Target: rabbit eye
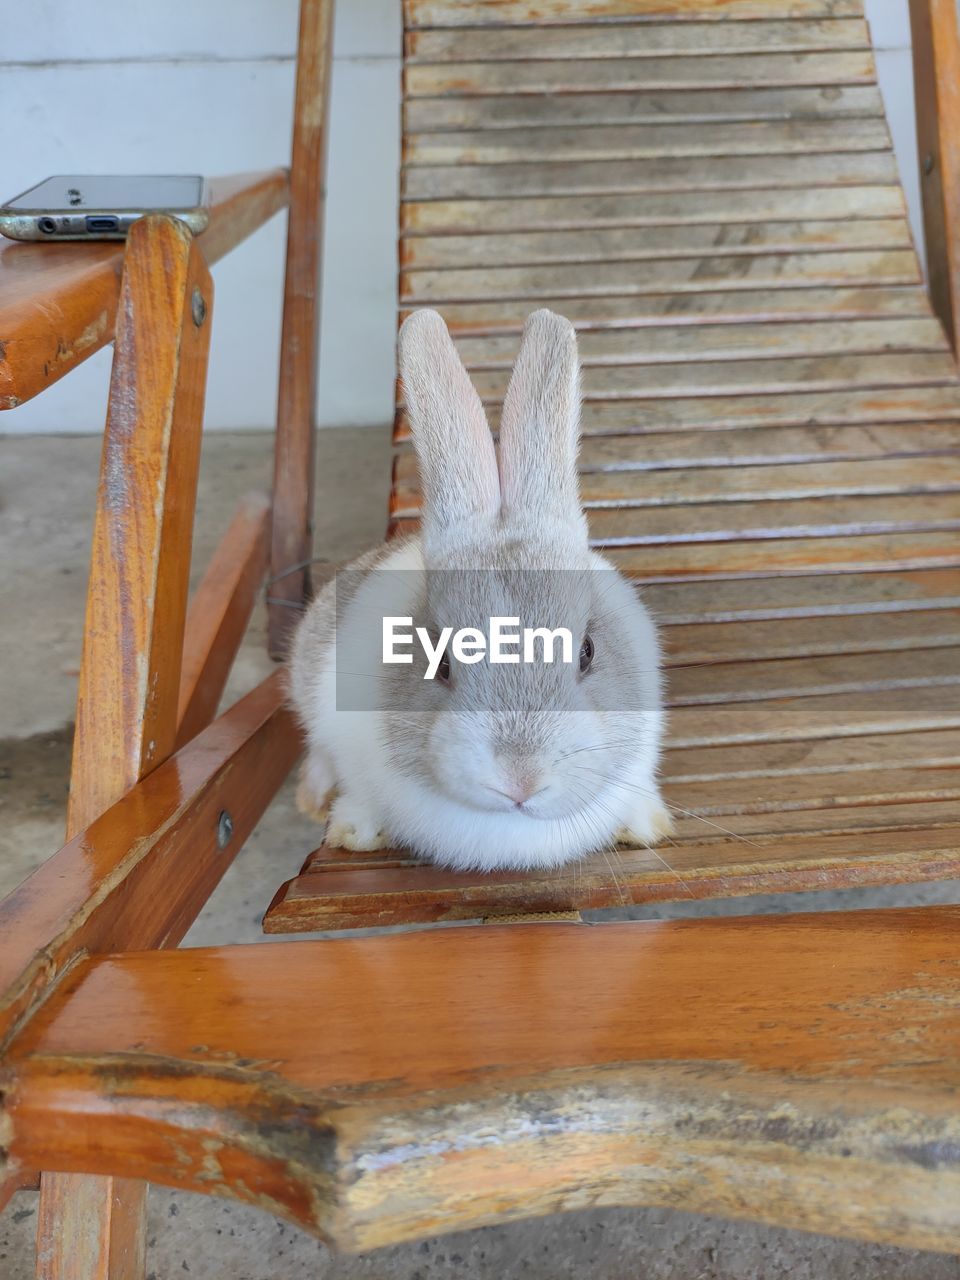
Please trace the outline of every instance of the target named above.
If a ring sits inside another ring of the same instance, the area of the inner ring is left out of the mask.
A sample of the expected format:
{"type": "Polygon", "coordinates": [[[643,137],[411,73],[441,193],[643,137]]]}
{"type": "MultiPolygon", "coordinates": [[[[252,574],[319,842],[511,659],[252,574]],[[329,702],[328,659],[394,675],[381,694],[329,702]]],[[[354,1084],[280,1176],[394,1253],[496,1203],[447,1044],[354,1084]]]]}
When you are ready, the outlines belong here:
{"type": "Polygon", "coordinates": [[[436,676],[443,684],[449,684],[451,672],[450,660],[448,655],[445,651],[440,660],[437,669],[436,676]]]}
{"type": "Polygon", "coordinates": [[[581,674],[585,674],[589,669],[592,663],[595,651],[593,642],[589,634],[586,634],[581,645],[579,657],[579,668],[581,674]]]}

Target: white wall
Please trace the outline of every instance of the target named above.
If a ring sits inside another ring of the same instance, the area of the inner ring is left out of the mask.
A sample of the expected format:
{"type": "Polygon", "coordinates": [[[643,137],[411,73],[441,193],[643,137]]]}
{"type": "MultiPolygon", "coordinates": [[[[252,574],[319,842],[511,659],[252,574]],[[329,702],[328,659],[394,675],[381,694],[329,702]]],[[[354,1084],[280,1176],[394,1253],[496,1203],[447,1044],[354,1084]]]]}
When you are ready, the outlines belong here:
{"type": "MultiPolygon", "coordinates": [[[[0,115],[3,131],[0,196],[12,195],[52,172],[233,172],[286,163],[289,152],[297,0],[169,0],[161,5],[143,0],[97,0],[88,6],[62,0],[0,1],[0,115]]],[[[318,414],[323,425],[356,425],[389,421],[393,394],[396,264],[395,250],[399,121],[400,0],[338,0],[335,43],[318,414]]],[[[262,428],[273,423],[285,222],[279,216],[215,268],[216,297],[207,414],[209,428],[262,428]]],[[[878,64],[915,229],[920,229],[906,0],[866,0],[878,50],[878,64]]],[[[90,432],[102,427],[111,352],[107,349],[20,410],[0,414],[0,432],[90,432]]]]}

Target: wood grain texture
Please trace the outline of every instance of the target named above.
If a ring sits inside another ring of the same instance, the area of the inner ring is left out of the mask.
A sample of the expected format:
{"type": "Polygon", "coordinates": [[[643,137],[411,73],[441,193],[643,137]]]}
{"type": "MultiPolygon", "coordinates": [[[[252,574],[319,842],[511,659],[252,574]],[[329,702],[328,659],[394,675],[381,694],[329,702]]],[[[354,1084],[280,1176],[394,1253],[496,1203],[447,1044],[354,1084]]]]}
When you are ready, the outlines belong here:
{"type": "MultiPolygon", "coordinates": [[[[619,161],[680,157],[823,153],[837,147],[836,121],[813,118],[782,121],[731,122],[670,125],[629,124],[573,127],[454,130],[405,134],[404,157],[408,165],[512,164],[525,161],[533,163],[619,161]]],[[[874,151],[890,145],[885,119],[879,118],[852,118],[844,123],[843,144],[845,152],[874,151]]]]}
{"type": "Polygon", "coordinates": [[[903,571],[890,566],[886,571],[842,575],[791,575],[759,577],[753,580],[735,578],[704,583],[674,582],[644,587],[643,596],[663,626],[677,626],[744,621],[754,623],[759,621],[853,616],[860,614],[891,614],[920,609],[945,609],[960,604],[960,573],[951,568],[925,571],[903,571]]]}
{"type": "Polygon", "coordinates": [[[297,610],[310,594],[309,560],[312,553],[317,374],[327,132],[333,31],[334,0],[301,0],[292,146],[290,210],[288,220],[273,491],[270,604],[268,609],[269,647],[273,657],[282,657],[297,610]]]}
{"type": "Polygon", "coordinates": [[[675,21],[714,21],[764,19],[789,19],[863,18],[863,0],[693,0],[471,0],[469,7],[458,0],[404,0],[404,21],[407,28],[501,26],[517,24],[539,26],[629,21],[667,19],[675,21]]]}
{"type": "Polygon", "coordinates": [[[177,717],[177,745],[182,745],[196,735],[215,715],[236,654],[243,638],[266,574],[269,551],[271,502],[266,494],[250,493],[242,501],[190,603],[186,620],[177,717]]]}
{"type": "Polygon", "coordinates": [[[611,926],[519,925],[400,937],[114,957],[81,966],[14,1047],[12,1109],[22,1158],[46,1156],[55,1142],[61,1162],[89,1167],[108,1161],[191,1190],[216,1188],[308,1225],[345,1248],[366,1249],[437,1229],[466,1227],[580,1205],[586,1183],[593,1203],[659,1203],[925,1247],[955,1247],[958,1196],[952,1151],[958,1015],[954,989],[956,908],[611,926]],[[339,1030],[335,1037],[311,1033],[319,1001],[339,1030]],[[552,998],[532,1002],[522,997],[530,982],[548,983],[552,998]],[[77,1109],[97,1114],[96,1126],[62,1125],[77,1109]]]}
{"type": "Polygon", "coordinates": [[[94,1177],[83,1174],[45,1174],[42,1179],[40,1206],[38,1213],[36,1271],[37,1280],[141,1280],[145,1273],[147,1239],[146,1199],[148,1184],[144,1181],[114,1177],[94,1177]]]}
{"type": "MultiPolygon", "coordinates": [[[[813,425],[802,427],[731,428],[726,430],[686,431],[632,435],[587,437],[581,444],[578,461],[582,484],[591,476],[695,468],[753,467],[780,464],[840,464],[856,460],[887,461],[935,456],[950,457],[960,452],[960,432],[955,422],[921,422],[904,424],[838,425],[813,425]]],[[[418,493],[417,466],[411,445],[398,445],[394,467],[395,497],[416,502],[418,493]]],[[[660,483],[668,487],[671,478],[661,476],[660,483]]]]}
{"type": "Polygon", "coordinates": [[[942,880],[957,875],[960,840],[955,804],[896,806],[885,804],[857,827],[862,808],[821,813],[821,831],[807,814],[781,814],[745,820],[726,815],[716,820],[678,819],[681,835],[658,852],[618,849],[584,859],[573,873],[504,872],[482,877],[420,864],[381,850],[379,863],[324,863],[325,849],[298,876],[280,888],[263,922],[266,933],[434,924],[530,914],[609,909],[652,902],[716,898],[942,880]],[[932,810],[944,816],[940,829],[927,821],[932,810]],[[723,835],[737,827],[741,835],[723,835]],[[709,837],[697,843],[697,831],[709,837]],[[912,827],[908,814],[917,814],[912,827]]]}
{"type": "Polygon", "coordinates": [[[684,192],[701,190],[744,190],[768,186],[803,187],[814,185],[889,185],[898,181],[896,165],[890,149],[863,152],[842,150],[810,155],[799,165],[796,156],[742,156],[734,166],[727,157],[670,157],[624,161],[614,166],[604,162],[581,161],[571,164],[552,162],[495,165],[415,166],[404,168],[401,177],[401,197],[406,200],[526,197],[684,192]]]}
{"type": "Polygon", "coordinates": [[[445,302],[506,298],[527,300],[530,311],[545,299],[599,295],[677,294],[722,289],[776,288],[786,284],[818,286],[882,283],[908,285],[919,281],[917,258],[912,250],[893,249],[876,251],[690,257],[647,262],[562,264],[452,268],[448,270],[403,270],[400,276],[400,297],[407,306],[431,305],[442,309],[445,302]]]}
{"type": "Polygon", "coordinates": [[[740,90],[709,89],[692,92],[665,89],[633,90],[617,93],[587,92],[565,95],[495,94],[475,96],[406,99],[403,108],[404,130],[409,132],[480,128],[492,129],[522,126],[555,127],[559,125],[606,125],[652,123],[675,124],[703,122],[771,120],[819,118],[834,119],[883,115],[883,103],[876,85],[849,85],[845,86],[793,86],[753,89],[747,96],[740,90]]]}
{"type": "MultiPolygon", "coordinates": [[[[466,241],[479,231],[485,235],[494,232],[544,230],[554,232],[605,227],[649,227],[708,224],[731,226],[777,221],[826,220],[850,220],[857,224],[875,219],[901,219],[907,215],[899,187],[878,185],[847,187],[817,187],[807,190],[759,187],[752,190],[747,201],[741,193],[725,191],[547,197],[526,197],[480,200],[405,202],[400,207],[401,233],[404,241],[416,236],[459,235],[466,241]]],[[[410,253],[414,248],[404,242],[401,249],[410,253]]]]}
{"type": "Polygon", "coordinates": [[[401,262],[408,269],[544,264],[554,262],[651,261],[700,255],[704,257],[869,249],[910,248],[909,226],[904,218],[823,221],[695,225],[683,230],[675,226],[539,232],[525,232],[405,237],[401,242],[401,262]]]}
{"type": "MultiPolygon", "coordinates": [[[[537,303],[564,314],[579,331],[681,324],[736,324],[762,321],[813,320],[832,318],[860,319],[881,316],[930,317],[929,304],[922,286],[860,285],[804,286],[801,282],[781,287],[730,289],[720,282],[705,292],[538,298],[537,303]]],[[[520,332],[531,305],[527,299],[491,299],[471,302],[443,302],[438,308],[454,335],[478,335],[520,332]]],[[[402,302],[400,315],[403,319],[414,307],[402,302]]]]}
{"type": "MultiPolygon", "coordinates": [[[[36,395],[113,339],[124,254],[123,244],[104,242],[34,245],[0,240],[0,409],[13,408],[36,395]]],[[[284,170],[272,170],[210,180],[211,218],[200,241],[206,262],[215,263],[287,203],[288,183],[284,170]]]]}
{"type": "MultiPolygon", "coordinates": [[[[584,475],[580,487],[582,502],[589,510],[606,509],[619,513],[635,507],[657,508],[724,502],[787,502],[813,498],[960,493],[960,457],[907,460],[900,457],[866,461],[750,467],[738,466],[665,472],[616,472],[584,475]]],[[[420,512],[420,491],[406,493],[396,484],[392,515],[410,517],[420,512]]],[[[687,517],[693,527],[710,528],[711,512],[692,511],[687,517]]],[[[759,508],[754,518],[764,520],[759,508]]],[[[735,517],[730,527],[736,529],[735,517]]]]}
{"type": "MultiPolygon", "coordinates": [[[[586,402],[580,419],[584,437],[693,431],[700,432],[790,426],[828,427],[855,424],[924,422],[937,418],[948,422],[960,417],[960,396],[955,382],[937,386],[879,386],[826,392],[795,390],[789,396],[776,392],[705,396],[690,395],[639,401],[623,400],[586,402]]],[[[402,409],[396,417],[395,441],[409,440],[409,427],[402,409]]],[[[495,428],[498,423],[498,407],[491,406],[488,413],[495,428]]]]}
{"type": "Polygon", "coordinates": [[[551,61],[416,63],[406,65],[404,76],[405,93],[411,98],[470,94],[611,92],[665,90],[735,89],[743,85],[761,87],[844,85],[868,84],[875,80],[875,65],[870,50],[846,52],[772,53],[702,57],[617,58],[589,60],[559,59],[551,61]]]}
{"type": "Polygon", "coordinates": [[[902,661],[902,651],[931,647],[952,647],[960,644],[960,614],[954,607],[926,611],[917,610],[885,616],[880,624],[873,612],[832,617],[794,618],[787,627],[778,621],[754,622],[747,628],[738,623],[694,623],[667,629],[663,635],[666,667],[697,663],[714,663],[748,659],[791,658],[821,654],[879,652],[888,655],[888,667],[895,671],[902,661]]]}
{"type": "Polygon", "coordinates": [[[891,570],[954,568],[960,565],[960,548],[955,529],[938,532],[893,532],[882,534],[859,534],[811,540],[785,537],[747,541],[693,542],[625,547],[614,546],[604,553],[612,563],[639,582],[663,582],[676,579],[687,580],[823,573],[845,574],[891,570]]]}
{"type": "Polygon", "coordinates": [[[88,825],[134,783],[172,753],[176,735],[177,703],[212,307],[212,281],[189,231],[173,218],[152,215],[135,223],[128,237],[96,514],[78,701],[68,824],[71,834],[88,825]],[[196,294],[207,315],[199,326],[193,315],[196,294]]]}
{"type": "Polygon", "coordinates": [[[917,138],[930,294],[935,310],[956,345],[957,316],[960,309],[960,246],[957,241],[957,224],[960,217],[960,93],[960,37],[956,7],[948,0],[910,0],[917,138]]]}
{"type": "MultiPolygon", "coordinates": [[[[209,272],[188,228],[172,217],[151,215],[135,223],[126,241],[94,533],[68,805],[68,838],[87,826],[173,750],[205,386],[213,290],[209,272]]],[[[145,1269],[146,1185],[112,1177],[92,1179],[43,1174],[38,1211],[38,1276],[43,1280],[139,1280],[145,1269]]]]}
{"type": "Polygon", "coordinates": [[[644,58],[672,55],[714,56],[721,53],[763,53],[776,50],[794,52],[871,48],[868,26],[863,19],[830,19],[822,20],[770,20],[750,23],[677,21],[562,26],[551,29],[522,26],[489,29],[469,27],[410,31],[405,40],[406,65],[417,63],[635,57],[644,58]]]}
{"type": "MultiPolygon", "coordinates": [[[[577,340],[581,366],[659,363],[707,362],[723,359],[743,359],[850,352],[864,355],[879,351],[948,351],[942,328],[933,317],[891,318],[871,320],[832,320],[767,323],[746,322],[735,325],[670,325],[667,317],[661,325],[584,332],[577,340]]],[[[519,344],[512,335],[461,336],[456,346],[469,371],[494,368],[511,369],[519,344]]]]}
{"type": "MultiPolygon", "coordinates": [[[[585,368],[582,378],[584,402],[680,397],[686,395],[713,396],[843,390],[858,386],[889,387],[945,384],[960,391],[952,355],[946,351],[899,353],[786,357],[755,360],[701,360],[633,366],[627,364],[585,368]]],[[[480,370],[472,377],[484,403],[501,404],[508,379],[505,370],[480,370]]]]}
{"type": "Polygon", "coordinates": [[[177,945],[231,862],[300,752],[300,738],[284,702],[284,674],[278,672],[265,681],[98,817],[0,903],[0,1047],[4,1044],[82,953],[177,945]],[[234,833],[222,849],[217,838],[221,812],[229,812],[234,833]]]}

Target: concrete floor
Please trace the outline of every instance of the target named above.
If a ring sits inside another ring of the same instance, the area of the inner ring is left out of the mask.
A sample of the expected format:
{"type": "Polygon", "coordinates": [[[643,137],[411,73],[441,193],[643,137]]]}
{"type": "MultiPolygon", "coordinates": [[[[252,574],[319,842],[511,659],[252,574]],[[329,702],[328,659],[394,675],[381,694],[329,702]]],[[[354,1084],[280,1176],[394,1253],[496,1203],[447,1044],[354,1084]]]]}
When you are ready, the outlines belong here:
{"type": "MultiPolygon", "coordinates": [[[[153,1280],[174,1280],[187,1274],[204,1280],[446,1280],[451,1277],[508,1280],[776,1280],[960,1280],[960,1258],[862,1245],[760,1226],[707,1219],[665,1209],[590,1211],[460,1234],[355,1257],[335,1257],[319,1242],[256,1210],[155,1187],[151,1192],[148,1271],[153,1280]]],[[[85,438],[0,439],[0,760],[0,896],[61,844],[76,677],[80,652],[86,565],[100,440],[85,438]]],[[[186,939],[186,945],[260,941],[259,918],[279,883],[294,873],[316,841],[316,829],[295,813],[290,786],[283,790],[186,939]]],[[[342,561],[380,536],[385,508],[388,442],[384,431],[327,431],[320,435],[317,545],[332,562],[342,561]]],[[[218,435],[205,440],[194,560],[202,568],[241,493],[268,483],[270,440],[263,435],[218,435]]],[[[960,901],[960,883],[937,886],[658,906],[632,915],[724,914],[908,902],[960,901]]],[[[19,1193],[0,1217],[0,1280],[25,1280],[33,1275],[36,1193],[19,1193]]],[[[238,661],[229,697],[243,691],[271,667],[264,655],[262,615],[257,617],[238,661]]]]}

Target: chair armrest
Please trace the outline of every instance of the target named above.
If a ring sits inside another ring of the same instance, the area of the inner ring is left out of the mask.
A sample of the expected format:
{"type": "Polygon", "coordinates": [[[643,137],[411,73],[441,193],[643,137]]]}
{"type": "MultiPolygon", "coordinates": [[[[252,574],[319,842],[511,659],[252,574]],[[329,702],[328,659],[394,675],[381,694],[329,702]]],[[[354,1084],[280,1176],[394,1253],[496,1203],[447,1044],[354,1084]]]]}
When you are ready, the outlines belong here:
{"type": "MultiPolygon", "coordinates": [[[[112,340],[125,246],[120,242],[28,244],[9,241],[0,245],[0,410],[14,408],[38,394],[112,340]]],[[[289,184],[287,170],[277,169],[211,179],[211,218],[200,242],[209,264],[222,257],[288,203],[289,184]]]]}

